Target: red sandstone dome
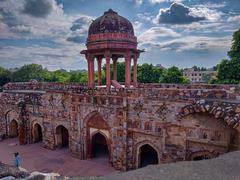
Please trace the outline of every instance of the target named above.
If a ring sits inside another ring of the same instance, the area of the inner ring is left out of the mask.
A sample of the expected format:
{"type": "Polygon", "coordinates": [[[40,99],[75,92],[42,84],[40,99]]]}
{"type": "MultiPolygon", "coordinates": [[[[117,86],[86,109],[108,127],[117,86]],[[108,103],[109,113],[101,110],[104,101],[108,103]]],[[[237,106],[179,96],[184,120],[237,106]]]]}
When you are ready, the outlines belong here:
{"type": "Polygon", "coordinates": [[[125,18],[121,16],[116,12],[111,9],[107,10],[109,11],[104,12],[104,14],[92,22],[92,23],[89,28],[88,32],[88,36],[86,45],[88,50],[103,49],[107,48],[122,49],[128,49],[137,50],[137,39],[134,35],[134,30],[132,25],[130,21],[125,18]]]}
{"type": "Polygon", "coordinates": [[[89,28],[88,35],[96,34],[101,33],[125,33],[129,34],[134,35],[134,30],[132,25],[130,21],[125,18],[121,16],[116,12],[111,9],[107,10],[109,11],[104,12],[104,15],[103,15],[92,22],[92,23],[89,28]]]}

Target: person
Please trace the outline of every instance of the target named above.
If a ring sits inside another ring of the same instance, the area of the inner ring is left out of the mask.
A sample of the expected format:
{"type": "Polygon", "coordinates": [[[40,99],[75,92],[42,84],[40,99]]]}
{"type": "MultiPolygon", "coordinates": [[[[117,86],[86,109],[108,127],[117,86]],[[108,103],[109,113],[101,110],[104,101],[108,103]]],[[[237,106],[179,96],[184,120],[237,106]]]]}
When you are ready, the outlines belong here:
{"type": "Polygon", "coordinates": [[[21,164],[21,160],[20,156],[18,152],[14,153],[15,157],[14,164],[17,168],[19,168],[21,164]]]}

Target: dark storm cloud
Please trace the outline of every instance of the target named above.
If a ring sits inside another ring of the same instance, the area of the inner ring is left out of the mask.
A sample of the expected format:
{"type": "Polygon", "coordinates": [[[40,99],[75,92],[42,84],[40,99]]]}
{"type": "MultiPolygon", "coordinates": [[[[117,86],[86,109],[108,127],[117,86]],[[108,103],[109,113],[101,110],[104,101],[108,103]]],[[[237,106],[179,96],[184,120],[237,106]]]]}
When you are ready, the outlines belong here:
{"type": "Polygon", "coordinates": [[[41,17],[45,17],[50,14],[53,8],[53,1],[51,0],[26,0],[26,2],[24,6],[23,13],[30,15],[34,17],[41,18],[41,17]]]}
{"type": "Polygon", "coordinates": [[[85,43],[86,37],[82,36],[74,36],[72,37],[68,37],[67,40],[68,41],[81,44],[81,43],[85,43]]]}
{"type": "Polygon", "coordinates": [[[174,3],[172,4],[171,4],[170,8],[166,9],[161,9],[159,14],[157,17],[158,23],[175,24],[190,24],[190,23],[199,21],[204,20],[207,18],[191,14],[191,9],[188,7],[180,3],[174,3]]]}

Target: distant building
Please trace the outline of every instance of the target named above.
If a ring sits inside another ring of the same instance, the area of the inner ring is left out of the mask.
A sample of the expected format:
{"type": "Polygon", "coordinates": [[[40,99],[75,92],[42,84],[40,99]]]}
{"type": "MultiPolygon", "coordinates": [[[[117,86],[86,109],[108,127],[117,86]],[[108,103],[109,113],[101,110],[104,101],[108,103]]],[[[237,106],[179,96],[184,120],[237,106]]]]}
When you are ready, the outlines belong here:
{"type": "Polygon", "coordinates": [[[211,69],[201,70],[196,70],[193,68],[186,68],[185,70],[184,68],[183,75],[189,79],[191,83],[203,83],[207,80],[204,79],[209,79],[215,75],[216,73],[217,72],[211,69]],[[208,78],[205,77],[208,76],[208,78]]]}
{"type": "Polygon", "coordinates": [[[167,69],[165,67],[160,64],[157,64],[155,67],[162,69],[167,69]]]}

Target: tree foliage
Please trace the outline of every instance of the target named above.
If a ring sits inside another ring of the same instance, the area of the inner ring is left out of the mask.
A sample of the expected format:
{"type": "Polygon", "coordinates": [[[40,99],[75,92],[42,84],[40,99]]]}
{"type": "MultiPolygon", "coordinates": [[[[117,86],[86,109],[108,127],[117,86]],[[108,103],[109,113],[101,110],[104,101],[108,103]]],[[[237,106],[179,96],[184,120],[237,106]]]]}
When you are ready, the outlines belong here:
{"type": "Polygon", "coordinates": [[[172,67],[171,67],[167,70],[165,71],[163,75],[163,79],[160,81],[163,83],[170,83],[185,84],[189,83],[189,80],[184,77],[183,74],[182,69],[181,71],[178,67],[174,66],[172,67]]]}
{"type": "Polygon", "coordinates": [[[212,83],[225,84],[239,84],[240,82],[240,29],[234,33],[233,36],[232,42],[232,46],[228,54],[231,60],[223,59],[220,64],[217,65],[217,74],[216,78],[212,79],[211,82],[212,83]]]}
{"type": "Polygon", "coordinates": [[[228,55],[231,59],[232,60],[239,60],[240,62],[240,29],[233,34],[232,45],[230,51],[229,50],[228,55]]]}
{"type": "MultiPolygon", "coordinates": [[[[29,64],[21,67],[13,72],[11,72],[8,70],[0,67],[0,87],[6,83],[11,82],[28,82],[31,80],[36,80],[40,82],[59,82],[63,83],[68,82],[87,83],[88,79],[88,74],[86,70],[71,71],[69,72],[65,70],[48,71],[47,69],[43,69],[41,65],[35,64],[29,64]]],[[[174,66],[174,67],[167,69],[163,69],[146,63],[142,65],[138,65],[137,74],[138,82],[143,83],[161,83],[159,82],[168,83],[187,83],[186,79],[184,78],[181,70],[174,66]]],[[[124,83],[125,79],[125,62],[117,62],[117,78],[118,82],[124,83]]],[[[105,76],[106,72],[106,67],[104,64],[103,68],[102,77],[103,84],[105,84],[106,80],[105,76]]],[[[111,78],[113,78],[113,67],[111,63],[111,78]]],[[[95,80],[97,83],[97,72],[95,72],[95,80]]],[[[132,71],[133,73],[133,66],[132,71]]]]}
{"type": "Polygon", "coordinates": [[[2,86],[7,83],[10,82],[11,82],[11,77],[12,75],[10,71],[5,69],[1,67],[0,68],[0,86],[2,86]]]}
{"type": "Polygon", "coordinates": [[[138,77],[137,77],[139,82],[144,83],[159,83],[161,79],[161,78],[163,75],[163,69],[156,67],[151,64],[144,63],[146,64],[140,65],[138,67],[138,77]]]}
{"type": "Polygon", "coordinates": [[[34,79],[38,81],[43,81],[44,79],[44,74],[45,70],[43,69],[41,65],[35,64],[28,64],[23,66],[12,74],[12,80],[15,82],[27,82],[34,79]]]}

